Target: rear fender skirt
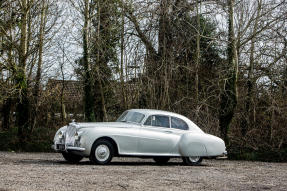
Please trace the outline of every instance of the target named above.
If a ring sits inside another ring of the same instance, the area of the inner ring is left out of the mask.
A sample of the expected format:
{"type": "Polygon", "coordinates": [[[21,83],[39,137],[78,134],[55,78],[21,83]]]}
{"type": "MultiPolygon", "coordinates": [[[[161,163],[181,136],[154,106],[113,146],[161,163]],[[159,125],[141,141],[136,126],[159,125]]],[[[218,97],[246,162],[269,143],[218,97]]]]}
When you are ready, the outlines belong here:
{"type": "Polygon", "coordinates": [[[205,145],[201,142],[203,142],[202,137],[198,134],[193,134],[189,133],[182,135],[182,136],[179,142],[179,153],[183,156],[208,156],[207,151],[205,145]]]}

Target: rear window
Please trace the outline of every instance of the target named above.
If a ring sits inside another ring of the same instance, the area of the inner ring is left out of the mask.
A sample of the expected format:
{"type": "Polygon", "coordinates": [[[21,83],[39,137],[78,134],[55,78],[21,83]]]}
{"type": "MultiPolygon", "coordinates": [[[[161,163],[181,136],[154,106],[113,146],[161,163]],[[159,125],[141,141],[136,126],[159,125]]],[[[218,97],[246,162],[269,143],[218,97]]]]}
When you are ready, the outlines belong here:
{"type": "Polygon", "coordinates": [[[179,118],[171,117],[171,128],[179,129],[184,130],[188,130],[188,126],[187,123],[180,119],[179,118]]]}

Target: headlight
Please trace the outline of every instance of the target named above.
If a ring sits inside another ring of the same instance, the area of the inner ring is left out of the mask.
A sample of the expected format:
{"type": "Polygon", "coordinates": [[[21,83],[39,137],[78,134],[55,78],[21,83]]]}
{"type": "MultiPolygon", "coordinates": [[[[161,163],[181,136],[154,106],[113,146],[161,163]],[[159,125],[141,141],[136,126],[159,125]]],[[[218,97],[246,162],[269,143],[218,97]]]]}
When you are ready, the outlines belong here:
{"type": "Polygon", "coordinates": [[[80,136],[79,138],[79,135],[77,131],[74,136],[75,138],[75,140],[79,140],[80,136]]]}
{"type": "Polygon", "coordinates": [[[82,137],[83,131],[76,131],[74,135],[75,141],[80,141],[81,137],[82,137]]]}
{"type": "Polygon", "coordinates": [[[59,139],[62,139],[64,136],[62,131],[59,131],[58,135],[59,139]]]}

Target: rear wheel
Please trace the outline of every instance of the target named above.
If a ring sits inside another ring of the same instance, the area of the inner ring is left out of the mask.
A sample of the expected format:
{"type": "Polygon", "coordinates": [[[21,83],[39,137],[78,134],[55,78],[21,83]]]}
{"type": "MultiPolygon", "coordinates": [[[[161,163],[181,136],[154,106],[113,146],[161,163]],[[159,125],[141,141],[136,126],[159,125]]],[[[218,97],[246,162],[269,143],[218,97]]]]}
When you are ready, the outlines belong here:
{"type": "Polygon", "coordinates": [[[170,159],[170,157],[154,157],[153,160],[158,164],[166,164],[170,159]]]}
{"type": "Polygon", "coordinates": [[[67,152],[62,152],[62,154],[65,160],[71,163],[77,163],[83,159],[83,157],[79,155],[77,155],[67,152]]]}
{"type": "Polygon", "coordinates": [[[92,147],[90,156],[90,160],[92,163],[104,165],[109,164],[112,159],[114,155],[114,150],[115,150],[112,143],[110,141],[106,140],[103,139],[95,142],[92,147]]]}
{"type": "Polygon", "coordinates": [[[203,159],[202,157],[196,156],[194,157],[184,157],[182,158],[185,165],[193,166],[197,166],[200,165],[203,159]]]}

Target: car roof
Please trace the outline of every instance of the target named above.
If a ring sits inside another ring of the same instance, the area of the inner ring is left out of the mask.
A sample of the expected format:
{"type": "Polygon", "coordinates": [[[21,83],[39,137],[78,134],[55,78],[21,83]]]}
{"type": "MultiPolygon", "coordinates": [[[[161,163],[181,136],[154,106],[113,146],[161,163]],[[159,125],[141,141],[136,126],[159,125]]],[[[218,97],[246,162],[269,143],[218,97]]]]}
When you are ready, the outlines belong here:
{"type": "Polygon", "coordinates": [[[185,119],[189,120],[188,118],[182,115],[172,112],[160,110],[152,109],[131,109],[127,111],[132,111],[142,113],[146,115],[146,116],[151,115],[167,115],[176,117],[185,119]]]}
{"type": "Polygon", "coordinates": [[[172,112],[160,110],[152,109],[131,109],[127,111],[129,111],[138,112],[143,114],[147,116],[152,115],[167,115],[176,117],[182,119],[189,124],[190,130],[194,130],[198,131],[203,132],[200,128],[189,119],[186,117],[182,115],[172,112]]]}

